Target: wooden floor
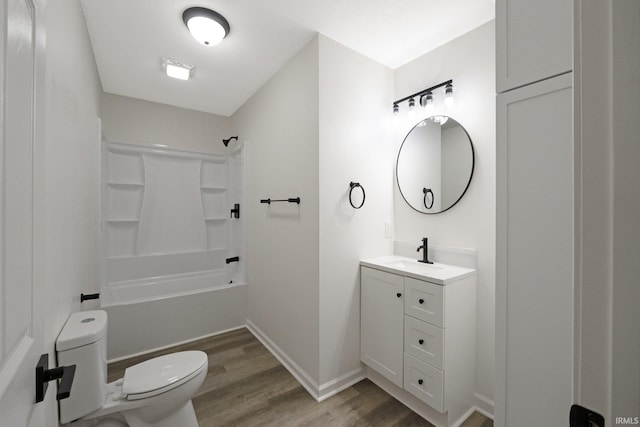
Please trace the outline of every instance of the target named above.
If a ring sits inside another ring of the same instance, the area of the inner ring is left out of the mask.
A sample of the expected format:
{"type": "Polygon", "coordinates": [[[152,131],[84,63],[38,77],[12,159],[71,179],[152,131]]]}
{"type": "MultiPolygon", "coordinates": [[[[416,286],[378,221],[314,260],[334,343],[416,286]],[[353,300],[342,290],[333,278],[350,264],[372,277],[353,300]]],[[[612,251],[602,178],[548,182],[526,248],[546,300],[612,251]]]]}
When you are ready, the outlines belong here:
{"type": "MultiPolygon", "coordinates": [[[[235,331],[172,348],[110,364],[108,371],[109,382],[122,377],[126,367],[153,357],[177,351],[192,350],[201,350],[207,353],[209,361],[208,374],[201,388],[192,400],[201,427],[226,426],[384,426],[433,426],[368,380],[364,380],[318,404],[293,377],[247,329],[235,331]]],[[[476,412],[461,427],[493,427],[493,421],[476,412]]]]}

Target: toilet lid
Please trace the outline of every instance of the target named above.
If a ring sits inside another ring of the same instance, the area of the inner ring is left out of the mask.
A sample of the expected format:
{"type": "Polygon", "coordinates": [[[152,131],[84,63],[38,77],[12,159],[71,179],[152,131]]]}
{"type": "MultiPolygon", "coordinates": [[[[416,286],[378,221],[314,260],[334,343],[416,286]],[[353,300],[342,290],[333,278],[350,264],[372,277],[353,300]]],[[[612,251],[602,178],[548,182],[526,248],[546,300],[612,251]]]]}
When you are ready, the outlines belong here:
{"type": "Polygon", "coordinates": [[[154,358],[132,366],[125,370],[122,387],[123,396],[130,400],[140,399],[150,397],[167,391],[179,386],[199,374],[208,362],[207,355],[201,351],[178,352],[154,358]]]}

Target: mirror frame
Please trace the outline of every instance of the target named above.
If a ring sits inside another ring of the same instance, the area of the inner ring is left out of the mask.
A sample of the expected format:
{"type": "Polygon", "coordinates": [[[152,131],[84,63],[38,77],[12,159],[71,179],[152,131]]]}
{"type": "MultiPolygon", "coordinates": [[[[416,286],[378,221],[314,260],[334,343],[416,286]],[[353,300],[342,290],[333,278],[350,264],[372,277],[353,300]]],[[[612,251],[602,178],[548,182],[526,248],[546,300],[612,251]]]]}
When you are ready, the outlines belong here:
{"type": "MultiPolygon", "coordinates": [[[[422,122],[436,116],[430,116],[417,122],[409,131],[406,135],[398,151],[395,170],[396,179],[396,183],[402,197],[406,204],[418,213],[429,215],[436,215],[447,211],[456,205],[466,193],[471,183],[475,168],[475,150],[473,142],[466,128],[459,122],[452,117],[448,116],[444,116],[457,122],[465,133],[469,141],[471,149],[471,169],[468,181],[463,191],[455,202],[445,209],[437,212],[424,212],[417,209],[412,205],[410,204],[402,191],[398,177],[398,163],[400,158],[400,154],[404,145],[412,131],[422,122]]],[[[442,114],[437,116],[443,116],[442,114]]]]}

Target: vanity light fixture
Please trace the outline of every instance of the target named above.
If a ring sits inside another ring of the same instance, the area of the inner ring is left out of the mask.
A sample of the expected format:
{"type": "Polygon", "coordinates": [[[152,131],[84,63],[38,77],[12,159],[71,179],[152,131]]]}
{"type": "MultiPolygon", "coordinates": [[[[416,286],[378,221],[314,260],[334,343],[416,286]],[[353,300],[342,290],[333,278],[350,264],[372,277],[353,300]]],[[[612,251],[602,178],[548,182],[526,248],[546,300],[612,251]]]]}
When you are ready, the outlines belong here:
{"type": "Polygon", "coordinates": [[[230,27],[229,23],[221,14],[209,9],[201,7],[192,7],[185,10],[182,15],[183,21],[195,39],[202,44],[208,46],[212,46],[221,42],[230,32],[230,27]]]}
{"type": "Polygon", "coordinates": [[[434,96],[433,91],[442,87],[445,87],[445,95],[444,102],[449,108],[453,103],[453,80],[448,80],[398,100],[394,101],[393,108],[394,115],[399,115],[399,104],[405,101],[408,101],[408,107],[409,115],[413,115],[415,111],[415,98],[419,98],[420,106],[424,107],[427,115],[432,115],[434,108],[434,96]]]}
{"type": "Polygon", "coordinates": [[[194,67],[193,65],[185,64],[175,60],[164,58],[162,58],[162,66],[167,75],[167,76],[182,80],[188,80],[194,67]]]}

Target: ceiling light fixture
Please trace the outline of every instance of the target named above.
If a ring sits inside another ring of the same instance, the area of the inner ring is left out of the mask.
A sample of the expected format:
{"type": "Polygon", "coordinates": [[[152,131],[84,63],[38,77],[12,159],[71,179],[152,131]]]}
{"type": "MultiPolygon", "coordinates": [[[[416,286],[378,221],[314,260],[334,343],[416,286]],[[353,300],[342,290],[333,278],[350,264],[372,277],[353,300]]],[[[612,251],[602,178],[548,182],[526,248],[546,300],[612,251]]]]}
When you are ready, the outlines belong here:
{"type": "Polygon", "coordinates": [[[183,21],[195,39],[202,44],[208,46],[212,46],[221,42],[230,32],[230,26],[228,21],[220,14],[212,10],[201,7],[192,7],[185,10],[182,15],[183,21]]]}
{"type": "Polygon", "coordinates": [[[397,115],[399,110],[399,104],[407,100],[409,108],[408,109],[410,117],[415,113],[415,98],[419,97],[420,105],[425,108],[425,112],[429,115],[432,115],[434,110],[434,98],[433,91],[438,88],[445,87],[445,97],[444,102],[449,108],[453,103],[453,80],[448,80],[398,100],[393,102],[393,110],[395,115],[397,115]]]}
{"type": "Polygon", "coordinates": [[[188,80],[194,67],[193,65],[186,64],[170,59],[162,58],[162,65],[167,75],[167,76],[182,80],[188,80]]]}

